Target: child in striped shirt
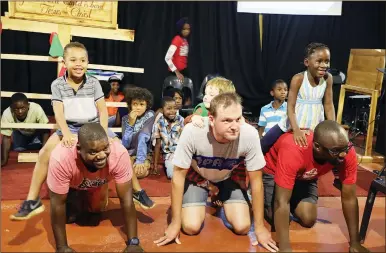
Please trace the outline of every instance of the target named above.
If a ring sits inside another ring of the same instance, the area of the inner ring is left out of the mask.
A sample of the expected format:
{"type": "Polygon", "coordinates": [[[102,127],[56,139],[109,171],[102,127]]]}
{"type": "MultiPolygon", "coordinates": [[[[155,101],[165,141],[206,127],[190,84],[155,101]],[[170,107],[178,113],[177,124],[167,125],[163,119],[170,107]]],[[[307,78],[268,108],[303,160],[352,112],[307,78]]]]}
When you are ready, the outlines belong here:
{"type": "Polygon", "coordinates": [[[287,96],[288,92],[288,87],[285,81],[281,79],[277,79],[279,80],[274,81],[272,85],[270,93],[274,100],[268,104],[261,108],[259,120],[258,125],[258,131],[261,139],[262,135],[263,136],[285,116],[287,111],[287,103],[285,100],[287,96]]]}

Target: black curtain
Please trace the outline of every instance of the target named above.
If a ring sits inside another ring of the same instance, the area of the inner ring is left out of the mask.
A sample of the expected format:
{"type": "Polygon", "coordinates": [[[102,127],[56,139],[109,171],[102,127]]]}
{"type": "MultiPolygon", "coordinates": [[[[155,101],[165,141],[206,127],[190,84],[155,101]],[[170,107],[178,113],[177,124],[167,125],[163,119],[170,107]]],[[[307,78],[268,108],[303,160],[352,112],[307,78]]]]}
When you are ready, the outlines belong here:
{"type": "MultiPolygon", "coordinates": [[[[198,94],[203,78],[210,73],[218,73],[234,81],[237,90],[244,99],[244,105],[249,108],[254,107],[256,111],[262,106],[261,100],[263,96],[262,59],[260,48],[258,14],[251,14],[237,13],[237,2],[129,2],[119,1],[118,6],[118,17],[119,29],[135,29],[135,42],[129,42],[73,37],[71,41],[78,41],[84,43],[89,52],[90,63],[144,68],[145,74],[125,73],[124,82],[134,84],[148,89],[153,93],[156,108],[160,103],[163,81],[168,75],[167,66],[164,60],[165,54],[176,31],[175,26],[176,21],[185,16],[189,18],[191,26],[189,61],[189,71],[194,84],[194,94],[198,94]]],[[[56,76],[56,63],[49,63],[6,60],[2,62],[2,90],[50,93],[50,85],[56,76]]],[[[49,47],[49,35],[4,30],[2,36],[2,53],[10,53],[48,55],[49,47]]],[[[2,2],[2,16],[7,9],[7,2],[2,2]]]]}
{"type": "MultiPolygon", "coordinates": [[[[347,72],[348,62],[351,48],[360,48],[367,49],[385,48],[385,14],[386,2],[367,2],[342,2],[342,16],[320,16],[298,15],[264,15],[263,20],[263,45],[264,79],[265,87],[269,87],[269,83],[280,78],[286,80],[289,85],[293,75],[297,73],[305,70],[303,63],[305,47],[311,42],[321,42],[328,45],[331,51],[331,67],[339,70],[346,74],[347,72]]],[[[336,86],[334,89],[334,103],[337,108],[340,87],[336,86]]]]}
{"type": "Polygon", "coordinates": [[[327,44],[331,51],[331,68],[337,68],[346,74],[349,56],[351,48],[385,48],[385,25],[386,21],[385,16],[385,2],[342,2],[342,16],[276,15],[264,15],[263,24],[263,56],[265,79],[268,83],[280,78],[290,81],[293,75],[305,69],[303,63],[304,50],[307,44],[311,42],[321,42],[327,44]]]}
{"type": "MultiPolygon", "coordinates": [[[[198,94],[203,78],[209,73],[218,73],[234,81],[238,92],[243,96],[245,107],[258,116],[261,107],[271,100],[269,93],[271,81],[280,78],[289,82],[292,76],[303,69],[303,49],[311,41],[325,42],[331,49],[332,68],[336,68],[346,73],[350,48],[385,48],[385,2],[343,2],[343,11],[342,16],[264,15],[263,50],[261,54],[260,47],[258,14],[237,13],[237,2],[152,2],[118,1],[118,17],[119,29],[135,29],[135,42],[129,42],[73,37],[73,41],[83,42],[89,50],[90,62],[97,64],[127,66],[144,68],[145,74],[125,73],[124,82],[147,88],[153,93],[155,100],[155,108],[159,105],[163,82],[168,74],[164,56],[175,33],[175,22],[183,16],[189,17],[192,28],[190,39],[189,67],[194,86],[194,93],[198,94]]],[[[56,63],[2,60],[1,73],[2,90],[46,93],[50,93],[50,84],[56,77],[56,63]]],[[[3,30],[1,53],[48,55],[49,47],[49,34],[30,33],[3,30]]],[[[53,114],[49,101],[40,100],[48,114],[53,114]]],[[[8,2],[1,2],[1,14],[8,10],[8,2]]],[[[7,99],[2,99],[2,110],[9,105],[7,99]]],[[[334,94],[338,96],[339,88],[334,94]]]]}

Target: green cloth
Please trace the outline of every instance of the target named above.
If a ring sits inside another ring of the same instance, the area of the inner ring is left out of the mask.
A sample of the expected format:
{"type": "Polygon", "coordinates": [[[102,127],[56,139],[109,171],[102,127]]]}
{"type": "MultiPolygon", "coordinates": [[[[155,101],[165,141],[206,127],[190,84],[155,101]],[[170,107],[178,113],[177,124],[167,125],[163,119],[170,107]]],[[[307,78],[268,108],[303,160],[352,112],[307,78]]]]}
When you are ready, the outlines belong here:
{"type": "Polygon", "coordinates": [[[194,109],[193,113],[197,111],[198,108],[201,108],[202,112],[201,112],[200,116],[205,117],[207,117],[209,115],[209,111],[208,110],[205,106],[204,103],[201,103],[197,105],[194,109]]]}
{"type": "Polygon", "coordinates": [[[64,51],[59,39],[58,35],[56,33],[53,37],[49,52],[49,55],[52,57],[63,57],[63,55],[64,51]]]}

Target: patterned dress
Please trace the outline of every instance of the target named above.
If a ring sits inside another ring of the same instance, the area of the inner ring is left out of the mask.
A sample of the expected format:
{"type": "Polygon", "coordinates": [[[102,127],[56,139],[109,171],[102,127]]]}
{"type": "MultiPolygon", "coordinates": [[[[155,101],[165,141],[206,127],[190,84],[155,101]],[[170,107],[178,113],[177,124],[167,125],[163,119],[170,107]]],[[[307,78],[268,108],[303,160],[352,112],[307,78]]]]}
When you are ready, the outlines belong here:
{"type": "MultiPolygon", "coordinates": [[[[305,71],[303,81],[299,90],[297,97],[295,108],[296,117],[299,128],[303,129],[307,129],[314,130],[317,125],[325,119],[324,112],[323,99],[327,85],[326,79],[321,78],[319,84],[313,88],[308,80],[307,71],[305,71]]],[[[280,128],[286,133],[291,128],[288,116],[283,118],[279,124],[280,128]]]]}

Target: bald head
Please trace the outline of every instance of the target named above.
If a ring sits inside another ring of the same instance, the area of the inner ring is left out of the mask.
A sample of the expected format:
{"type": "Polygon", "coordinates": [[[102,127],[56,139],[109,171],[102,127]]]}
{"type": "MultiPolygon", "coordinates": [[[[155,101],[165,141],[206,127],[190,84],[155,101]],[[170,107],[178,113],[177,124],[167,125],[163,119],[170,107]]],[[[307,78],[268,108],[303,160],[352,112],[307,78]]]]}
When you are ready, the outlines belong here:
{"type": "Polygon", "coordinates": [[[330,120],[327,120],[323,121],[317,125],[314,131],[314,141],[319,143],[323,145],[332,146],[330,145],[335,146],[344,143],[348,143],[349,139],[346,131],[342,126],[335,121],[330,120]]]}
{"type": "Polygon", "coordinates": [[[108,139],[107,135],[103,127],[98,123],[85,123],[79,130],[78,135],[78,139],[81,146],[85,145],[89,142],[99,141],[108,139]]]}

